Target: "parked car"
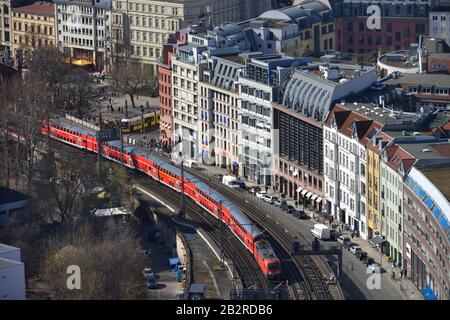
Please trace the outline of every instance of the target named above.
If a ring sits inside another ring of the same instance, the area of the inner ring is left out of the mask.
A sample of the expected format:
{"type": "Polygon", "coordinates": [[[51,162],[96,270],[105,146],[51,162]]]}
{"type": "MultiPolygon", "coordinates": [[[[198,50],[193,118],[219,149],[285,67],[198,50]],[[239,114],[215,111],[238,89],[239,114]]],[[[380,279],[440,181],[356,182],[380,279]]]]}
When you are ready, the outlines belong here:
{"type": "Polygon", "coordinates": [[[260,191],[262,190],[256,192],[256,197],[260,199],[263,199],[266,194],[266,192],[264,191],[260,191]]]}
{"type": "Polygon", "coordinates": [[[378,263],[375,262],[368,265],[368,269],[372,271],[372,273],[381,273],[381,265],[378,263]]]}
{"type": "Polygon", "coordinates": [[[358,252],[362,252],[362,251],[361,247],[356,245],[357,246],[354,246],[350,247],[350,252],[356,255],[358,252]]]}
{"type": "Polygon", "coordinates": [[[293,214],[295,211],[295,207],[291,205],[288,205],[287,208],[287,210],[286,210],[288,214],[293,214]]]}
{"type": "Polygon", "coordinates": [[[261,188],[257,186],[252,186],[254,187],[250,187],[248,190],[250,194],[256,195],[256,193],[261,191],[261,188]]]}
{"type": "Polygon", "coordinates": [[[148,278],[147,279],[147,288],[150,289],[156,289],[157,287],[157,283],[156,278],[153,273],[153,276],[151,276],[148,278]]]}
{"type": "Polygon", "coordinates": [[[287,205],[287,204],[286,200],[278,199],[275,202],[274,200],[274,205],[281,208],[282,206],[287,205]]]}
{"type": "Polygon", "coordinates": [[[266,194],[265,194],[263,198],[264,201],[271,204],[274,204],[275,201],[279,199],[277,197],[266,194]]]}
{"type": "Polygon", "coordinates": [[[340,236],[338,236],[336,242],[342,244],[343,246],[345,242],[350,242],[350,238],[342,235],[340,236]]]}
{"type": "Polygon", "coordinates": [[[331,241],[335,241],[337,238],[339,234],[338,233],[336,229],[330,229],[330,239],[331,241]]]}
{"type": "Polygon", "coordinates": [[[144,278],[147,279],[151,277],[155,278],[155,275],[151,268],[144,268],[143,271],[144,278]]]}
{"type": "Polygon", "coordinates": [[[302,210],[296,210],[293,214],[293,216],[298,218],[301,219],[307,219],[309,218],[307,214],[302,210]]]}
{"type": "Polygon", "coordinates": [[[375,262],[373,258],[367,257],[366,261],[366,265],[367,267],[373,263],[375,262]]]}
{"type": "Polygon", "coordinates": [[[364,251],[361,251],[356,253],[356,257],[361,261],[365,260],[367,258],[368,254],[368,253],[364,251]]]}
{"type": "Polygon", "coordinates": [[[349,249],[353,246],[356,246],[357,244],[350,241],[346,241],[348,242],[344,242],[343,247],[347,249],[347,250],[351,250],[349,249]]]}

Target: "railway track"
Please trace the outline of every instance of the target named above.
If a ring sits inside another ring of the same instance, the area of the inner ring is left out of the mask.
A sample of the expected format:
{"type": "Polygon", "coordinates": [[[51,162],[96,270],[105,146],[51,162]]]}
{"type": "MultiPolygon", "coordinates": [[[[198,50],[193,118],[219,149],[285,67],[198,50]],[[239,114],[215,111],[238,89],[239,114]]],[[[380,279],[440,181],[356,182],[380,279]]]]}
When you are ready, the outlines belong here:
{"type": "MultiPolygon", "coordinates": [[[[312,257],[306,256],[291,256],[290,254],[293,238],[285,228],[278,224],[274,220],[270,221],[266,215],[261,215],[255,207],[243,199],[242,195],[229,188],[224,188],[223,184],[217,181],[200,176],[195,170],[187,169],[187,171],[215,188],[231,201],[240,207],[244,214],[257,223],[273,237],[273,242],[278,250],[279,257],[283,262],[284,271],[290,284],[290,291],[293,299],[318,300],[332,300],[333,296],[324,280],[322,275],[312,257]]],[[[265,210],[261,206],[260,209],[265,210]]]]}
{"type": "MultiPolygon", "coordinates": [[[[230,190],[225,190],[220,182],[210,180],[200,175],[193,170],[187,170],[198,178],[220,190],[223,195],[240,207],[244,214],[245,214],[269,233],[271,238],[271,243],[282,263],[283,267],[283,271],[288,281],[290,294],[292,299],[310,300],[333,299],[327,285],[322,281],[322,276],[315,266],[315,264],[310,257],[291,257],[289,253],[291,248],[292,239],[284,228],[275,223],[271,223],[266,218],[255,212],[255,208],[248,203],[241,200],[241,196],[230,190]]],[[[224,251],[227,256],[234,258],[236,270],[246,285],[253,285],[257,284],[258,288],[266,289],[271,287],[270,283],[266,280],[253,257],[231,233],[227,228],[224,228],[226,236],[219,240],[217,234],[211,234],[211,236],[219,247],[222,240],[228,244],[224,247],[224,251]],[[236,248],[239,248],[238,253],[236,248]]],[[[191,216],[192,219],[206,227],[205,230],[211,230],[217,226],[217,220],[208,213],[189,201],[185,201],[187,213],[191,216]]],[[[142,175],[139,181],[143,185],[152,183],[152,190],[157,190],[158,195],[163,193],[163,197],[167,199],[173,199],[173,194],[179,195],[179,194],[146,176],[142,175]]],[[[75,150],[78,154],[82,153],[86,157],[86,153],[64,145],[59,145],[60,147],[69,148],[73,154],[75,150]]],[[[158,156],[168,161],[169,159],[159,154],[158,156]]],[[[175,202],[179,206],[180,199],[175,202]]],[[[95,155],[91,155],[91,160],[95,155]]]]}
{"type": "MultiPolygon", "coordinates": [[[[244,288],[253,287],[257,287],[263,289],[269,289],[271,286],[270,282],[265,278],[256,261],[253,256],[231,232],[224,224],[223,248],[225,256],[233,260],[233,264],[235,269],[235,274],[239,275],[244,288]]],[[[205,230],[218,247],[220,247],[220,236],[218,232],[218,221],[209,213],[199,207],[186,197],[185,206],[186,213],[194,222],[205,230]]],[[[149,189],[156,195],[164,199],[175,207],[181,207],[181,203],[180,194],[166,186],[156,181],[142,173],[135,171],[134,176],[138,184],[149,189]]],[[[96,161],[97,157],[95,154],[83,151],[64,144],[57,144],[59,150],[63,150],[63,152],[58,152],[58,156],[67,161],[73,161],[73,156],[79,156],[80,161],[96,161]]]]}
{"type": "MultiPolygon", "coordinates": [[[[220,247],[222,241],[225,256],[233,260],[233,264],[244,288],[256,287],[263,289],[269,289],[271,285],[264,276],[254,258],[251,254],[230,231],[225,225],[222,226],[223,236],[220,235],[220,228],[218,220],[209,213],[200,208],[189,199],[185,200],[185,214],[197,225],[204,229],[215,243],[217,247],[220,247]]],[[[165,186],[140,173],[136,173],[135,177],[138,184],[150,190],[156,195],[161,197],[171,204],[176,207],[181,207],[180,195],[176,192],[165,186]]]]}

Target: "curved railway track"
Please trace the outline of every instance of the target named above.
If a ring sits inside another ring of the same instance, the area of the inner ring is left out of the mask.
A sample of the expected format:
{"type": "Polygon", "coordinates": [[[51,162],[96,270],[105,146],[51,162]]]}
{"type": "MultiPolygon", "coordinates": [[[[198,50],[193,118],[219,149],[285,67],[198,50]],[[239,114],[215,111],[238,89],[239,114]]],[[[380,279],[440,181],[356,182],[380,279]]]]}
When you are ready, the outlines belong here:
{"type": "MultiPolygon", "coordinates": [[[[224,224],[223,226],[224,235],[223,238],[223,247],[225,256],[233,260],[235,270],[245,288],[253,286],[264,289],[269,289],[271,286],[269,282],[264,276],[256,261],[253,256],[231,232],[224,224]]],[[[198,225],[204,229],[215,243],[217,247],[220,247],[220,237],[218,231],[218,221],[209,213],[195,204],[186,196],[185,206],[186,214],[198,225]]],[[[149,188],[156,196],[162,197],[166,201],[176,207],[181,207],[181,201],[179,193],[160,183],[140,172],[136,171],[132,171],[135,178],[139,185],[149,188]]],[[[81,161],[96,161],[97,157],[94,153],[85,152],[63,144],[58,144],[58,148],[65,150],[59,155],[67,161],[73,161],[73,155],[80,155],[81,161]]]]}
{"type": "MultiPolygon", "coordinates": [[[[228,229],[225,225],[222,226],[223,236],[222,238],[219,232],[220,228],[218,220],[209,213],[200,208],[189,199],[185,200],[185,214],[197,225],[204,229],[219,249],[222,241],[225,256],[232,260],[237,273],[242,281],[244,288],[255,286],[262,289],[270,289],[270,282],[265,278],[254,258],[251,254],[228,229]]],[[[146,187],[156,195],[161,197],[171,204],[177,207],[181,206],[180,194],[140,173],[135,173],[136,179],[139,185],[146,187]]]]}
{"type": "Polygon", "coordinates": [[[268,216],[262,215],[255,210],[255,207],[243,199],[242,195],[237,194],[233,189],[225,188],[223,184],[217,181],[203,177],[193,170],[187,169],[187,171],[205,182],[210,184],[215,188],[219,189],[222,194],[232,202],[239,206],[243,213],[258,224],[269,233],[274,239],[273,243],[277,247],[279,258],[284,262],[283,265],[288,275],[287,279],[290,284],[290,291],[293,299],[320,300],[332,300],[333,296],[330,291],[321,274],[312,258],[308,256],[290,256],[291,247],[293,238],[285,228],[278,224],[273,220],[269,220],[268,216]]]}
{"type": "MultiPolygon", "coordinates": [[[[242,201],[242,197],[238,194],[232,191],[224,188],[222,183],[205,178],[193,170],[186,169],[186,171],[194,175],[199,179],[207,183],[220,190],[222,194],[237,205],[246,215],[269,233],[271,238],[271,243],[282,263],[284,273],[289,283],[291,298],[298,300],[331,300],[333,297],[311,257],[299,256],[291,257],[289,253],[291,249],[292,238],[284,228],[256,212],[254,206],[246,202],[242,201]]],[[[247,285],[257,283],[260,288],[270,288],[270,284],[264,277],[253,257],[231,233],[228,228],[224,227],[227,236],[223,237],[225,254],[229,257],[233,257],[237,272],[247,285]],[[236,252],[236,248],[239,248],[239,253],[236,252]]],[[[187,212],[196,222],[204,225],[206,230],[217,227],[217,220],[208,213],[189,201],[185,201],[187,212]]],[[[146,176],[140,173],[141,176],[139,180],[141,184],[145,184],[152,183],[152,191],[157,190],[158,194],[163,195],[165,199],[173,199],[173,193],[179,197],[178,193],[146,176]],[[144,177],[148,179],[142,183],[144,177]]],[[[219,247],[220,245],[220,239],[210,231],[210,235],[219,247]]],[[[167,161],[167,157],[160,154],[157,155],[167,161]]],[[[175,203],[179,206],[180,199],[178,198],[175,203]]],[[[70,146],[60,145],[70,149],[74,151],[70,146]]],[[[83,153],[83,152],[77,149],[77,153],[83,153]]]]}

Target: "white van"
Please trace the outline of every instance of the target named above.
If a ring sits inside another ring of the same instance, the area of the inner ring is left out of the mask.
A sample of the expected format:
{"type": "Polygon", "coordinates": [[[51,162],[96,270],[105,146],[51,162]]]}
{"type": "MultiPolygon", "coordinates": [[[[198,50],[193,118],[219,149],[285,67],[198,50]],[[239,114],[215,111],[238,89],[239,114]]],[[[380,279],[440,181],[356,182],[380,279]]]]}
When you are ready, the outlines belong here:
{"type": "Polygon", "coordinates": [[[313,229],[311,229],[311,232],[313,236],[321,240],[328,240],[330,237],[330,228],[327,226],[323,224],[315,224],[313,229]]]}
{"type": "Polygon", "coordinates": [[[238,183],[238,179],[232,176],[228,175],[224,175],[222,179],[222,183],[228,186],[229,187],[234,188],[238,188],[240,187],[238,183]]]}
{"type": "Polygon", "coordinates": [[[183,162],[184,166],[191,168],[195,168],[198,164],[199,163],[195,160],[187,160],[183,162]]]}

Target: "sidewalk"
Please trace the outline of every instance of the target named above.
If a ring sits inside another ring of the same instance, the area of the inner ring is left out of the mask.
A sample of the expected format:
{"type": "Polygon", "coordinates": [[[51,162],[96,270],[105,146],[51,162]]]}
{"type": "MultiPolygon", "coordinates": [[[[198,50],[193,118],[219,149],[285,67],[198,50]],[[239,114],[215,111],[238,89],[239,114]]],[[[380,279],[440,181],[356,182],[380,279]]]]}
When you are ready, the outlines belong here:
{"type": "MultiPolygon", "coordinates": [[[[386,281],[390,283],[393,288],[397,289],[399,297],[405,300],[422,300],[424,299],[422,294],[415,285],[409,278],[401,277],[400,273],[402,269],[397,267],[393,268],[391,264],[388,260],[388,257],[384,255],[381,255],[380,249],[373,247],[368,241],[363,239],[359,237],[353,237],[352,242],[356,243],[360,246],[362,250],[368,253],[368,256],[372,258],[377,262],[381,264],[382,268],[386,270],[386,272],[382,273],[382,282],[386,281]],[[395,274],[395,279],[392,278],[392,270],[395,274]]],[[[343,232],[343,234],[350,237],[350,232],[343,232]]]]}

